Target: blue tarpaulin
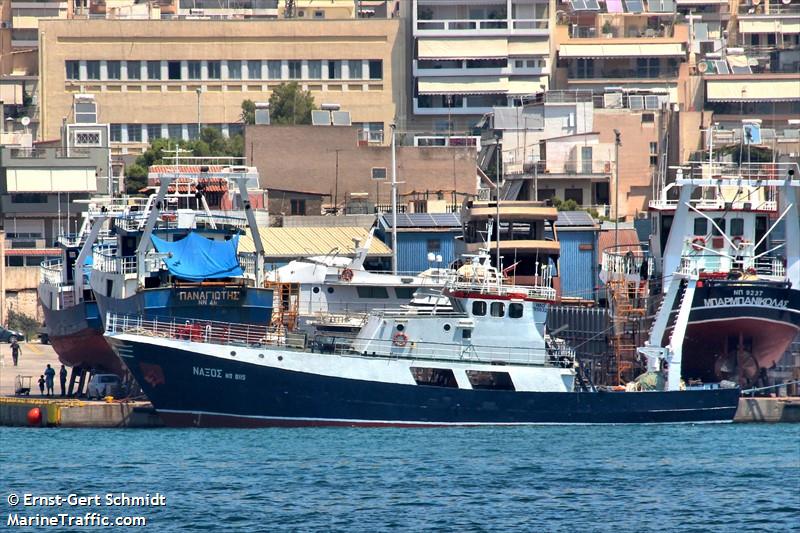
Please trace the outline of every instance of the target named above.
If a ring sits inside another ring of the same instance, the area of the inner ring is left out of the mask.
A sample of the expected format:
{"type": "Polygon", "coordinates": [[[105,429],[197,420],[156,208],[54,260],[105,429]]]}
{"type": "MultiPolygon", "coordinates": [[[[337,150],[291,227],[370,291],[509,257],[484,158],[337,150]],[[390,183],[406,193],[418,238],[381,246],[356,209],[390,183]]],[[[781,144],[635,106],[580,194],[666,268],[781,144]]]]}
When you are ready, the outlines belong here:
{"type": "Polygon", "coordinates": [[[186,281],[202,281],[208,279],[215,279],[242,276],[243,272],[237,257],[238,235],[227,241],[214,241],[192,232],[182,239],[174,242],[165,241],[153,235],[151,240],[158,253],[171,254],[163,259],[171,274],[186,281]]]}

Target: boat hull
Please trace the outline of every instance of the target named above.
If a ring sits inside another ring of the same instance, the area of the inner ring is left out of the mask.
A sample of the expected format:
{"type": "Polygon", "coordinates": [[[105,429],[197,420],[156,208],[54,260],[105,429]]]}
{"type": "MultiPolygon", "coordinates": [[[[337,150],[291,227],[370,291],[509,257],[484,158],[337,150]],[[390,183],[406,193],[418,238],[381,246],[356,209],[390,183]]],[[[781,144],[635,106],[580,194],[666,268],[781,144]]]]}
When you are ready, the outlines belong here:
{"type": "Polygon", "coordinates": [[[42,303],[49,340],[61,363],[71,367],[83,367],[122,375],[124,370],[122,363],[108,344],[103,334],[103,328],[96,302],[88,301],[62,310],[53,310],[42,303]]]}
{"type": "Polygon", "coordinates": [[[687,378],[695,378],[710,382],[726,379],[738,381],[741,386],[748,387],[755,385],[762,370],[769,368],[779,361],[800,331],[800,291],[776,284],[715,281],[704,283],[696,289],[683,346],[682,375],[687,378]]]}
{"type": "Polygon", "coordinates": [[[105,320],[108,313],[135,315],[150,318],[161,317],[194,320],[210,320],[222,322],[265,325],[270,322],[272,311],[272,289],[237,286],[193,286],[191,287],[166,287],[142,290],[127,298],[112,298],[95,291],[101,319],[105,320]]]}
{"type": "MultiPolygon", "coordinates": [[[[722,422],[732,420],[738,404],[739,389],[694,390],[679,392],[528,392],[505,390],[481,390],[381,381],[294,370],[282,367],[282,359],[303,358],[307,353],[262,350],[265,354],[256,354],[257,363],[240,360],[255,355],[234,346],[213,346],[220,356],[211,354],[198,343],[166,341],[135,335],[121,334],[109,336],[109,342],[139,382],[166,424],[173,426],[232,427],[291,426],[408,426],[633,423],[722,422]]],[[[369,365],[387,365],[386,361],[365,357],[331,356],[329,370],[337,365],[367,377],[371,372],[369,365]]]]}

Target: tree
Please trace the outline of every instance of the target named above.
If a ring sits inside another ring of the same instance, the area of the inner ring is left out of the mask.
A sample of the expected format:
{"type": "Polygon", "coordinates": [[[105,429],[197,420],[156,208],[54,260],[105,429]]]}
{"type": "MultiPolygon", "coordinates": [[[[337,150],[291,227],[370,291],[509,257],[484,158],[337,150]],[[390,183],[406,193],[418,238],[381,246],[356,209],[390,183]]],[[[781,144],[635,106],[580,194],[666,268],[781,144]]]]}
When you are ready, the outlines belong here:
{"type": "Polygon", "coordinates": [[[315,105],[313,96],[307,91],[303,91],[297,82],[292,82],[279,85],[273,92],[269,99],[271,122],[278,125],[297,124],[311,124],[311,111],[317,109],[315,105]]]}
{"type": "Polygon", "coordinates": [[[134,164],[127,166],[125,170],[125,190],[126,194],[136,194],[147,185],[147,168],[135,163],[134,164]]]}
{"type": "Polygon", "coordinates": [[[251,99],[247,99],[242,102],[241,107],[242,108],[241,121],[245,124],[251,125],[255,123],[255,104],[251,99]]]}

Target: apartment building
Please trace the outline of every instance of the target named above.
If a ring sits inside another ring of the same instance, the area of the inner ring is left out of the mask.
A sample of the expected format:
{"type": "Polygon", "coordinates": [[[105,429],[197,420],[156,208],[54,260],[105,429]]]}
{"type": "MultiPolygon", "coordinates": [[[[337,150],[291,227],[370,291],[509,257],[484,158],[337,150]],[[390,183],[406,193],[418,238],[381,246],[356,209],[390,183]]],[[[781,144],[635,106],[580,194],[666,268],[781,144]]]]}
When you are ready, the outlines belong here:
{"type": "Polygon", "coordinates": [[[50,20],[41,22],[41,138],[55,138],[63,118],[68,116],[74,94],[92,94],[96,98],[100,120],[111,125],[111,141],[114,152],[137,153],[152,139],[162,137],[189,139],[197,137],[200,127],[213,126],[227,135],[241,131],[241,104],[243,100],[266,101],[277,85],[294,80],[313,95],[317,104],[336,104],[350,113],[351,122],[368,132],[382,132],[404,116],[405,56],[402,38],[403,22],[399,19],[369,19],[315,20],[284,19],[268,20],[50,20]]]}
{"type": "Polygon", "coordinates": [[[411,0],[411,16],[413,59],[412,71],[413,83],[413,123],[417,131],[434,131],[437,137],[457,137],[468,135],[482,115],[491,111],[494,106],[505,106],[546,91],[550,85],[549,78],[552,66],[550,36],[554,24],[555,2],[546,0],[461,0],[411,0]]]}
{"type": "Polygon", "coordinates": [[[664,94],[670,103],[681,103],[683,90],[680,81],[688,77],[687,57],[688,25],[676,21],[676,6],[672,0],[648,1],[646,5],[643,0],[608,0],[601,4],[596,0],[571,0],[565,7],[555,31],[558,51],[558,62],[555,74],[555,84],[559,89],[590,90],[601,93],[609,88],[629,94],[642,96],[664,94]]]}

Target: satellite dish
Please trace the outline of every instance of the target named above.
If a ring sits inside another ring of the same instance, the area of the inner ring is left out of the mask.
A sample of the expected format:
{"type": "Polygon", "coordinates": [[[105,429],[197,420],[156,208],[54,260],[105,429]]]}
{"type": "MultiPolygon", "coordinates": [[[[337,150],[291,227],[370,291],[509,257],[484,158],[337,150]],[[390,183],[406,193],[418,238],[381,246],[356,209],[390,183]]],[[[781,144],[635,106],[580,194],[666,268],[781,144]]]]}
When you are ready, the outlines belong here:
{"type": "Polygon", "coordinates": [[[31,121],[29,117],[27,116],[25,116],[20,119],[20,122],[22,125],[27,127],[30,123],[31,121]]]}

